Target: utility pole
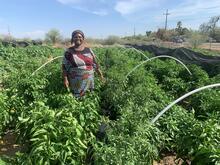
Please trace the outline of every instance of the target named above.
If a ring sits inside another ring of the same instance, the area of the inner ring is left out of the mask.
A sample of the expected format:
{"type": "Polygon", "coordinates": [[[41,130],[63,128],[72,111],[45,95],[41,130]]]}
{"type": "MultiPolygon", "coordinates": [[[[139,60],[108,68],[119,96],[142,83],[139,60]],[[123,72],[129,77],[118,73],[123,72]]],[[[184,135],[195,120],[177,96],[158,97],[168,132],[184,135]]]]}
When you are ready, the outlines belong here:
{"type": "Polygon", "coordinates": [[[8,32],[8,37],[9,41],[10,41],[12,37],[11,38],[11,33],[9,25],[8,26],[7,28],[8,32]]]}
{"type": "Polygon", "coordinates": [[[7,29],[8,29],[8,36],[11,36],[10,29],[9,25],[7,29]]]}
{"type": "Polygon", "coordinates": [[[170,13],[168,13],[168,9],[165,11],[167,12],[162,15],[166,15],[165,26],[165,32],[167,29],[167,18],[169,14],[170,16],[170,13]]]}
{"type": "Polygon", "coordinates": [[[136,30],[134,25],[134,38],[136,35],[136,30]]]}

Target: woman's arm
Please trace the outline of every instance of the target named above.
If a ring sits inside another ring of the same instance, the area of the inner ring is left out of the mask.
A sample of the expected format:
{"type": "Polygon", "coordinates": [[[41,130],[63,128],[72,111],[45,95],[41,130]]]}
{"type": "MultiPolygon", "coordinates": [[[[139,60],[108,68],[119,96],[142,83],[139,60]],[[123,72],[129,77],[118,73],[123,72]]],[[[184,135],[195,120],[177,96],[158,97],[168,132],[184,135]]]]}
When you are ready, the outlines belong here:
{"type": "Polygon", "coordinates": [[[103,83],[104,82],[105,82],[104,76],[103,75],[99,67],[98,69],[97,67],[96,71],[100,77],[103,83]]]}
{"type": "Polygon", "coordinates": [[[67,75],[67,72],[64,64],[62,64],[62,67],[63,79],[64,86],[67,88],[69,87],[69,83],[67,75]]]}
{"type": "Polygon", "coordinates": [[[102,82],[105,82],[105,80],[103,75],[99,67],[99,64],[97,62],[96,57],[92,50],[90,49],[91,52],[93,57],[93,67],[100,77],[102,82]]]}
{"type": "Polygon", "coordinates": [[[65,56],[65,53],[64,55],[62,64],[62,68],[63,82],[65,87],[68,88],[69,87],[69,83],[67,74],[67,70],[65,65],[67,64],[67,60],[65,56]]]}

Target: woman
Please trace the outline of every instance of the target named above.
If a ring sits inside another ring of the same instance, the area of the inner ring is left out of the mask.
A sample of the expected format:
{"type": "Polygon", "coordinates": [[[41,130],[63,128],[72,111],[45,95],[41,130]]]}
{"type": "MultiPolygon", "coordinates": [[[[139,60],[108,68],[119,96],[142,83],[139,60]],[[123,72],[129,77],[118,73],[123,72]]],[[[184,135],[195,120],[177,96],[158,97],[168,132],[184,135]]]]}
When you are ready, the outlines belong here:
{"type": "Polygon", "coordinates": [[[62,66],[63,72],[64,84],[66,88],[70,88],[73,95],[77,97],[81,97],[85,95],[86,91],[88,90],[92,91],[94,88],[94,69],[100,76],[102,81],[104,81],[104,78],[100,69],[99,70],[99,66],[96,61],[95,55],[91,49],[87,47],[85,47],[84,41],[85,37],[83,32],[79,30],[77,30],[72,33],[71,44],[73,44],[73,46],[67,49],[64,54],[63,62],[62,66]]]}

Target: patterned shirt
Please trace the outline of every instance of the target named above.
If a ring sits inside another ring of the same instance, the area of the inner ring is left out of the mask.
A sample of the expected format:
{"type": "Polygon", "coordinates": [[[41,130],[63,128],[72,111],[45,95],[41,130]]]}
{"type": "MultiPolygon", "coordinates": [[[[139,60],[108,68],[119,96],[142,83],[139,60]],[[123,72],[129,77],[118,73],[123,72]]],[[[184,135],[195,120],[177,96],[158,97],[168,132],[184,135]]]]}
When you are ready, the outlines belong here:
{"type": "Polygon", "coordinates": [[[70,70],[70,69],[74,69],[76,72],[78,69],[79,73],[81,71],[91,71],[94,69],[98,69],[99,67],[97,63],[95,58],[95,54],[93,52],[90,48],[84,47],[86,48],[82,51],[77,51],[72,48],[67,49],[64,55],[63,64],[63,74],[66,75],[67,75],[70,70]]]}
{"type": "Polygon", "coordinates": [[[65,51],[63,61],[62,67],[64,76],[67,76],[70,83],[70,87],[72,92],[76,97],[80,97],[84,95],[87,90],[91,90],[90,91],[94,89],[94,75],[93,70],[99,68],[98,64],[96,63],[95,56],[91,49],[86,47],[81,51],[77,51],[73,49],[75,48],[70,48],[65,51]]]}

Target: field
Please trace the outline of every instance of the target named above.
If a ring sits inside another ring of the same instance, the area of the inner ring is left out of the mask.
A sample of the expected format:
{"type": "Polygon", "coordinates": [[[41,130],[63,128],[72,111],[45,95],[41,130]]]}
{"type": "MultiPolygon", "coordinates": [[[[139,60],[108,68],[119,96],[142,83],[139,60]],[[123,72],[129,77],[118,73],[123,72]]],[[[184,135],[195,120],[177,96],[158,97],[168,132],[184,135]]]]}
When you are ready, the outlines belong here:
{"type": "MultiPolygon", "coordinates": [[[[147,63],[138,68],[127,77],[126,75],[146,58],[141,53],[134,50],[120,47],[102,48],[93,48],[106,79],[106,83],[102,83],[96,74],[95,85],[95,91],[89,93],[82,99],[76,99],[64,88],[61,73],[61,64],[62,58],[58,58],[33,74],[36,69],[53,58],[61,56],[64,50],[59,48],[53,48],[46,46],[31,46],[24,48],[0,47],[1,80],[0,107],[0,132],[2,147],[7,139],[8,134],[11,133],[13,138],[17,139],[16,143],[20,147],[15,155],[6,155],[1,149],[0,164],[47,165],[87,164],[110,165],[149,165],[158,162],[167,155],[171,155],[176,158],[176,163],[198,165],[220,165],[220,92],[219,88],[206,89],[190,96],[171,108],[153,124],[152,119],[162,110],[174,100],[191,91],[200,87],[220,82],[220,72],[212,77],[198,66],[194,65],[187,65],[192,74],[191,76],[184,67],[172,59],[154,60],[147,63]]],[[[153,56],[147,52],[142,52],[148,57],[153,56]]]]}
{"type": "MultiPolygon", "coordinates": [[[[161,42],[155,43],[157,42],[152,42],[147,44],[152,44],[165,47],[175,48],[184,47],[189,48],[192,46],[187,42],[180,43],[168,42],[161,42]]],[[[200,45],[198,45],[198,48],[206,50],[215,52],[215,55],[219,55],[220,57],[220,43],[204,43],[200,45]]]]}
{"type": "Polygon", "coordinates": [[[210,43],[212,44],[208,43],[205,43],[201,45],[200,48],[213,50],[216,51],[218,51],[220,54],[220,43],[210,43]]]}

